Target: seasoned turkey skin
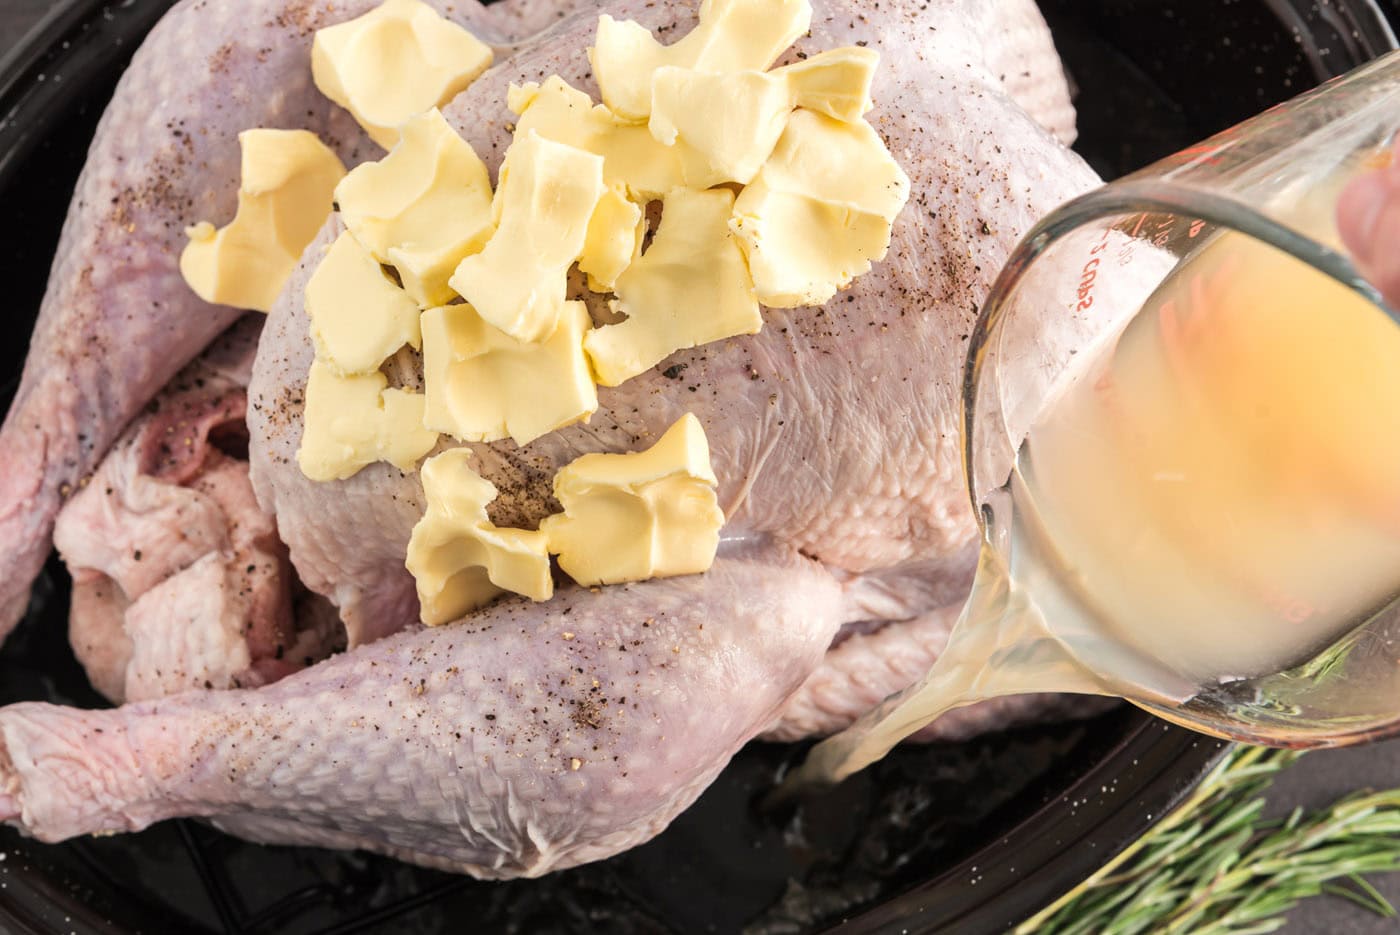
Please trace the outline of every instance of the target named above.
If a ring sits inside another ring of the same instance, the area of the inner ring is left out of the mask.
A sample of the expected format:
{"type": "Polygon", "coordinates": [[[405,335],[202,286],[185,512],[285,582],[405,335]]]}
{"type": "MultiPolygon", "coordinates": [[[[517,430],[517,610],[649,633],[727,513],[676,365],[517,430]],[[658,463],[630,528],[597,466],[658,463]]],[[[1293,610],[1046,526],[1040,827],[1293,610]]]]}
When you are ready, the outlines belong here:
{"type": "Polygon", "coordinates": [[[839,589],[819,565],[795,555],[760,549],[720,560],[708,574],[604,589],[600,594],[573,588],[545,607],[509,600],[475,621],[392,636],[255,691],[197,692],[98,713],[37,704],[14,705],[0,713],[0,817],[49,842],[84,833],[133,830],[176,815],[200,815],[256,840],[370,849],[426,865],[493,877],[532,876],[614,854],[653,836],[704,789],[737,749],[765,724],[820,659],[834,632],[839,589]]]}

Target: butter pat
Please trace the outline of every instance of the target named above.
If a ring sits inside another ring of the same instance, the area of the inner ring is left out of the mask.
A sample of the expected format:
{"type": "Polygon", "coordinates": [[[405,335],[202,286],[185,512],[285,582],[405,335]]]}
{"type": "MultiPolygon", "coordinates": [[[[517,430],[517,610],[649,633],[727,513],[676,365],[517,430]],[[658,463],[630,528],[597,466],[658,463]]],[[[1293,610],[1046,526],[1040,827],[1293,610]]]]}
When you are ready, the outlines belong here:
{"type": "Polygon", "coordinates": [[[699,24],[690,33],[670,46],[662,46],[646,28],[632,21],[618,21],[607,15],[600,17],[594,45],[588,53],[604,103],[617,115],[630,120],[644,120],[651,114],[652,76],[660,67],[671,66],[705,72],[766,71],[810,26],[812,11],[809,0],[704,0],[699,9],[699,24]]]}
{"type": "Polygon", "coordinates": [[[643,208],[630,200],[622,186],[614,184],[601,198],[589,223],[579,267],[588,277],[588,288],[596,293],[612,292],[618,278],[640,254],[646,227],[643,208]]]}
{"type": "Polygon", "coordinates": [[[421,0],[389,0],[358,18],[316,31],[312,49],[313,78],[317,87],[331,100],[347,109],[376,142],[387,149],[399,142],[398,127],[416,115],[447,103],[490,66],[493,51],[468,31],[447,20],[421,0]]]}
{"type": "Polygon", "coordinates": [[[697,419],[688,413],[672,426],[649,451],[629,454],[592,454],[581,457],[555,475],[554,491],[565,512],[545,519],[539,529],[548,536],[549,550],[559,555],[560,566],[572,579],[585,586],[601,585],[704,572],[713,564],[724,516],[718,505],[706,436],[697,419]]]}
{"type": "Polygon", "coordinates": [[[646,125],[620,119],[605,106],[594,104],[587,94],[574,88],[558,76],[552,76],[542,84],[512,85],[508,93],[508,106],[517,116],[517,138],[532,131],[549,140],[573,146],[604,158],[604,181],[610,186],[621,185],[632,198],[641,201],[656,199],[684,184],[683,148],[663,145],[653,138],[646,125]]]}
{"type": "Polygon", "coordinates": [[[379,263],[348,231],[340,235],[324,257],[306,286],[305,307],[311,322],[310,329],[317,357],[341,375],[369,373],[377,370],[385,359],[407,344],[415,348],[420,347],[419,309],[413,300],[385,276],[379,263]]]}
{"type": "Polygon", "coordinates": [[[482,249],[494,230],[491,212],[493,194],[488,170],[470,145],[456,133],[436,108],[403,124],[400,141],[388,156],[376,163],[365,163],[350,172],[335,190],[343,221],[354,235],[380,262],[394,266],[408,294],[422,307],[443,304],[454,298],[447,281],[463,258],[482,249]]]}
{"type": "Polygon", "coordinates": [[[879,57],[873,50],[856,47],[829,51],[771,72],[747,71],[713,72],[667,66],[654,71],[649,128],[654,138],[665,145],[682,145],[678,152],[686,185],[697,189],[727,183],[749,184],[773,152],[795,107],[804,107],[846,122],[858,121],[871,106],[870,90],[879,57]]]}
{"type": "Polygon", "coordinates": [[[481,252],[462,260],[450,281],[452,288],[471,303],[483,319],[519,341],[543,341],[553,333],[565,304],[567,271],[583,252],[591,219],[604,191],[602,157],[550,140],[532,131],[518,136],[505,157],[498,191],[499,227],[481,252]]]}
{"type": "Polygon", "coordinates": [[[329,363],[318,360],[312,364],[305,391],[302,439],[297,458],[304,475],[315,482],[347,479],[369,464],[384,460],[405,471],[413,471],[417,462],[437,444],[437,433],[422,429],[424,396],[387,388],[387,379],[381,372],[341,377],[329,363]]]}
{"type": "Polygon", "coordinates": [[[588,312],[582,302],[567,302],[553,335],[538,344],[517,341],[485,322],[470,305],[461,304],[428,310],[422,317],[426,406],[424,425],[464,441],[487,442],[510,437],[521,446],[551,431],[587,418],[598,408],[596,390],[583,347],[584,334],[592,327],[588,312]]]}
{"type": "Polygon", "coordinates": [[[265,312],[270,310],[305,249],[319,231],[332,210],[334,188],[346,173],[341,162],[314,134],[300,130],[253,129],[240,133],[241,175],[237,215],[230,224],[216,231],[212,224],[204,221],[187,230],[190,241],[180,256],[180,270],[189,286],[206,302],[265,312]]]}
{"type": "Polygon", "coordinates": [[[694,157],[682,161],[687,186],[701,189],[728,182],[749,183],[771,154],[785,128],[793,106],[791,88],[782,77],[757,71],[714,73],[665,66],[655,71],[650,131],[658,141],[670,146],[680,141],[694,157]]]}
{"type": "Polygon", "coordinates": [[[628,316],[625,322],[593,330],[585,339],[585,346],[601,385],[616,386],[652,367],[675,351],[737,335],[758,333],[763,323],[747,264],[728,227],[735,201],[732,192],[723,188],[706,191],[677,190],[665,199],[661,223],[651,247],[618,278],[614,307],[628,316]]]}
{"type": "Polygon", "coordinates": [[[759,298],[763,304],[776,309],[823,305],[853,280],[885,256],[890,242],[891,225],[878,216],[854,212],[803,195],[775,192],[763,185],[752,185],[739,197],[732,226],[745,250],[759,298]]]}
{"type": "Polygon", "coordinates": [[[544,533],[494,527],[487,517],[486,506],[497,496],[497,489],[471,469],[468,449],[455,449],[432,458],[423,466],[422,477],[428,506],[424,518],[414,527],[408,547],[406,566],[415,579],[421,607],[421,620],[432,627],[451,622],[482,606],[507,590],[541,601],[552,597],[553,587],[544,533]]]}
{"type": "Polygon", "coordinates": [[[731,226],[747,258],[759,300],[770,307],[821,305],[887,254],[893,221],[909,198],[909,179],[867,122],[845,123],[808,110],[796,110],[772,157],[738,199],[731,226]]]}
{"type": "Polygon", "coordinates": [[[846,123],[804,109],[793,114],[783,135],[758,180],[774,191],[807,195],[830,204],[893,221],[908,200],[910,187],[909,179],[890,153],[882,139],[866,121],[846,123]]]}
{"type": "Polygon", "coordinates": [[[875,50],[863,47],[848,47],[826,51],[769,73],[787,83],[795,106],[818,112],[837,120],[850,123],[858,122],[873,106],[871,88],[880,56],[875,50]]]}

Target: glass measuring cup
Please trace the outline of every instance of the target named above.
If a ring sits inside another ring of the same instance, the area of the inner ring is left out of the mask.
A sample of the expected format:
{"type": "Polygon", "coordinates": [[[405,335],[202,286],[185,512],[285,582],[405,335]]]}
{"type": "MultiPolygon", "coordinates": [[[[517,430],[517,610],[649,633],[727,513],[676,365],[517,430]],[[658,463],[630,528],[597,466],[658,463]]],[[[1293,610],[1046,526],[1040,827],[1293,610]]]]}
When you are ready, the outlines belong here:
{"type": "MultiPolygon", "coordinates": [[[[1287,662],[1261,671],[1221,671],[1204,678],[1201,669],[1172,663],[1170,640],[1120,640],[1122,620],[1104,619],[1095,581],[1086,579],[1071,549],[1060,567],[1031,561],[1030,572],[1017,579],[1018,552],[1036,549],[1016,497],[1026,442],[1051,410],[1119,342],[1132,321],[1199,268],[1212,245],[1248,242],[1349,296],[1359,296],[1400,328],[1400,320],[1356,270],[1341,248],[1334,217],[1337,197],[1350,177],[1390,157],[1400,123],[1400,52],[1392,54],[1210,139],[1063,206],[1034,228],[1013,254],[994,286],[971,338],[964,390],[964,468],[984,539],[978,582],[942,658],[922,681],[886,701],[848,730],[818,745],[787,785],[838,780],[868,764],[943,711],[996,695],[1052,690],[1118,695],[1179,724],[1213,735],[1264,744],[1299,747],[1348,744],[1400,732],[1400,561],[1383,598],[1368,603],[1320,642],[1301,643],[1286,654],[1287,662]]],[[[1302,601],[1277,607],[1280,627],[1310,614],[1302,601]]],[[[1191,635],[1210,640],[1210,627],[1230,628],[1231,619],[1197,625],[1191,635]]],[[[1394,420],[1400,412],[1386,410],[1374,418],[1394,420]]]]}
{"type": "MultiPolygon", "coordinates": [[[[1118,335],[1158,287],[1214,237],[1235,231],[1316,270],[1396,317],[1345,256],[1335,224],[1335,204],[1344,185],[1355,175],[1390,158],[1400,124],[1400,53],[1394,53],[1060,208],[1035,229],[1017,249],[992,292],[972,338],[965,384],[965,461],[970,493],[983,519],[993,518],[1017,449],[1061,381],[1073,378],[1075,358],[1087,347],[1118,335]],[[1059,340],[1046,341],[1046,317],[1079,316],[1080,326],[1050,331],[1059,340]]],[[[1339,639],[1282,672],[1197,686],[1180,702],[1136,694],[1127,698],[1167,719],[1207,733],[1248,742],[1299,747],[1350,744],[1400,731],[1400,608],[1388,601],[1339,639]]],[[[1377,412],[1376,419],[1396,418],[1400,413],[1377,412]]]]}

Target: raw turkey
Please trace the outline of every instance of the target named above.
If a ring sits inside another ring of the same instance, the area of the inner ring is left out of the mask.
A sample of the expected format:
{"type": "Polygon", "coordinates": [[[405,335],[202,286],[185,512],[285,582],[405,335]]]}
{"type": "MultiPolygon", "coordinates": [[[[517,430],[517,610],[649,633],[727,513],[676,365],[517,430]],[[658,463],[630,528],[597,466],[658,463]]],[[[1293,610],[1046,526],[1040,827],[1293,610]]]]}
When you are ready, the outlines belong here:
{"type": "MultiPolygon", "coordinates": [[[[254,483],[304,582],[339,605],[355,649],[260,689],[191,693],[95,713],[31,703],[0,710],[0,818],[44,840],[138,828],[175,815],[200,816],[252,840],[367,849],[485,877],[532,876],[610,855],[649,838],[692,801],[743,743],[767,729],[792,734],[833,729],[847,716],[806,685],[866,666],[872,640],[932,642],[965,591],[976,530],[962,490],[957,445],[962,354],[973,319],[1011,245],[1040,215],[1098,181],[1082,163],[1011,99],[1016,93],[1067,136],[1069,111],[1048,35],[1030,3],[950,0],[874,4],[823,0],[795,55],[860,42],[883,54],[872,121],[913,180],[913,198],[896,224],[890,257],[823,308],[766,312],[763,333],[680,353],[638,379],[603,393],[595,419],[517,449],[507,444],[475,446],[477,467],[504,492],[497,521],[529,525],[550,511],[549,478],[581,452],[643,448],[683,412],[695,412],[708,434],[727,523],[717,563],[707,574],[603,589],[565,588],[548,604],[509,599],[445,628],[419,628],[403,551],[423,498],[417,477],[379,466],[338,484],[312,485],[295,468],[302,390],[311,354],[300,295],[318,251],[338,229],[331,223],[274,309],[262,339],[249,398],[254,483]],[[1053,76],[1053,88],[1020,80],[1022,74],[1053,76]]],[[[592,11],[560,24],[489,73],[446,110],[493,168],[506,145],[505,85],[556,73],[592,92],[584,56],[596,19],[592,11]]],[[[675,36],[695,24],[692,4],[630,0],[605,9],[675,36]]],[[[876,664],[872,683],[901,689],[915,667],[876,664]]],[[[867,686],[846,708],[875,701],[883,690],[867,686]]]]}
{"type": "Polygon", "coordinates": [[[247,472],[246,387],[261,326],[260,315],[245,316],[175,378],[125,432],[88,481],[59,511],[54,542],[73,579],[69,630],[73,649],[95,687],[114,702],[136,701],[190,690],[260,686],[326,657],[344,638],[334,607],[317,595],[305,593],[296,582],[273,518],[258,506],[247,472]]]}

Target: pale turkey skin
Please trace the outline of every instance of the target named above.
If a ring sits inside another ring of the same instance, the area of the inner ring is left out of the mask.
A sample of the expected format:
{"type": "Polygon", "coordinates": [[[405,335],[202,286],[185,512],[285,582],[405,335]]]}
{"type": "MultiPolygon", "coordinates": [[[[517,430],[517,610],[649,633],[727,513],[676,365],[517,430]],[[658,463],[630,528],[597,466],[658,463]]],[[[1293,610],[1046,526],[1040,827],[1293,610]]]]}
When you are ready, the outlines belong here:
{"type": "MultiPolygon", "coordinates": [[[[269,319],[249,395],[254,482],[307,585],[337,601],[356,649],[258,690],[187,694],[100,713],[30,703],[0,710],[0,819],[49,842],[85,833],[139,829],[162,818],[195,815],[257,841],[365,848],[418,863],[492,877],[532,876],[611,855],[653,836],[694,799],[745,741],[784,722],[831,730],[845,710],[805,717],[786,708],[814,676],[864,657],[831,645],[843,623],[886,623],[927,645],[923,622],[961,599],[976,531],[961,482],[956,436],[963,347],[982,298],[1014,241],[1051,207],[1097,183],[1091,171],[1010,101],[1008,91],[1048,112],[1045,122],[1065,136],[1068,98],[1021,79],[1059,69],[1043,27],[1010,30],[1026,47],[997,47],[997,15],[1016,9],[1020,24],[1037,22],[1032,5],[948,0],[869,7],[846,0],[823,1],[799,53],[863,41],[884,55],[872,120],[913,180],[913,198],[897,223],[890,257],[824,308],[766,312],[764,333],[682,353],[617,390],[603,390],[596,418],[526,447],[476,445],[478,468],[504,492],[495,518],[530,526],[549,511],[552,473],[581,452],[643,448],[684,412],[694,412],[707,430],[728,522],[719,560],[708,574],[591,591],[566,587],[547,605],[509,599],[452,626],[422,630],[402,553],[422,505],[418,478],[379,465],[337,485],[310,485],[294,465],[309,348],[300,297],[317,243],[269,319]]],[[[593,15],[551,27],[548,45],[524,46],[446,110],[494,169],[506,143],[505,84],[558,74],[591,91],[582,54],[593,28],[593,15]]],[[[631,1],[606,8],[654,27],[685,28],[695,20],[690,5],[631,1]]],[[[882,666],[876,681],[903,681],[905,666],[882,666]]],[[[317,2],[288,9],[325,12],[317,2]]]]}
{"type": "Polygon", "coordinates": [[[15,705],[0,713],[0,817],[49,842],[84,833],[134,830],[177,814],[208,817],[260,840],[362,847],[420,863],[490,877],[531,876],[610,855],[649,838],[698,795],[742,744],[765,725],[820,659],[834,632],[839,590],[821,566],[790,553],[761,548],[719,561],[709,574],[610,588],[598,594],[574,588],[547,605],[508,601],[476,621],[389,637],[257,690],[193,693],[104,712],[84,712],[39,704],[15,705]],[[767,586],[776,575],[793,586],[777,589],[767,586]],[[714,698],[743,698],[718,706],[714,698]]]}

